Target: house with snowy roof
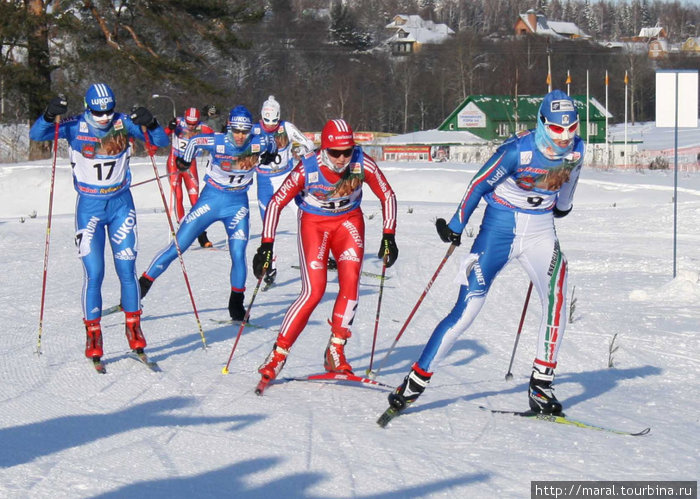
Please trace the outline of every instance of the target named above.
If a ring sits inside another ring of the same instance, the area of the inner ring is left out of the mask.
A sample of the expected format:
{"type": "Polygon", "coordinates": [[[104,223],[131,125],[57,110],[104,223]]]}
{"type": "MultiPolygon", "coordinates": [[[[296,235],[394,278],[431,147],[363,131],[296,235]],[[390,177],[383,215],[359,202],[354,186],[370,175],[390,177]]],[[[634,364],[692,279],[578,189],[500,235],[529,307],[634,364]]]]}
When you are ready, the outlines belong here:
{"type": "MultiPolygon", "coordinates": [[[[529,129],[534,129],[537,123],[538,110],[544,96],[540,95],[520,95],[516,97],[504,95],[470,95],[443,121],[437,130],[446,131],[467,131],[485,140],[502,142],[513,134],[529,129]]],[[[611,116],[604,106],[591,96],[586,106],[586,96],[571,95],[580,116],[579,135],[584,138],[588,137],[590,143],[605,143],[605,118],[611,116]]]]}
{"type": "Polygon", "coordinates": [[[417,15],[408,15],[400,14],[393,17],[392,21],[385,28],[393,32],[393,35],[384,42],[391,48],[392,55],[403,55],[418,52],[423,44],[440,44],[456,33],[444,23],[435,23],[431,20],[425,20],[417,15]]]}
{"type": "Polygon", "coordinates": [[[563,39],[587,39],[591,37],[583,32],[575,23],[560,21],[551,21],[543,14],[531,9],[523,14],[519,14],[518,18],[515,24],[515,34],[520,35],[533,34],[537,35],[563,39]]]}

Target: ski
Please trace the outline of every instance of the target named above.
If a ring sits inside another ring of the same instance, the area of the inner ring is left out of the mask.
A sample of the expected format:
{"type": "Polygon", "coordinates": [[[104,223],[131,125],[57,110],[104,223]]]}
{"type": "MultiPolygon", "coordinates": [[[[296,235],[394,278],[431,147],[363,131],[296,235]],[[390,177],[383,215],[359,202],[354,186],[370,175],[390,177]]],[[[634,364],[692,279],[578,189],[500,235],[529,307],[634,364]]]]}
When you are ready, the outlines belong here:
{"type": "Polygon", "coordinates": [[[282,378],[283,381],[320,381],[343,382],[356,383],[385,388],[393,389],[393,387],[387,384],[368,378],[363,377],[350,373],[326,372],[327,373],[315,374],[306,376],[282,378]]]}
{"type": "Polygon", "coordinates": [[[99,357],[91,358],[91,362],[96,372],[100,374],[105,374],[107,373],[105,364],[99,357]]]}
{"type": "Polygon", "coordinates": [[[101,312],[101,316],[109,315],[123,310],[121,304],[119,304],[102,310],[101,312]]]}
{"type": "Polygon", "coordinates": [[[377,420],[377,423],[380,427],[385,428],[391,420],[400,415],[400,411],[399,411],[393,407],[389,407],[377,420]]]}
{"type": "Polygon", "coordinates": [[[260,381],[256,387],[255,392],[257,395],[262,396],[264,391],[267,387],[271,381],[271,378],[266,378],[268,377],[263,376],[260,381]]]}
{"type": "Polygon", "coordinates": [[[537,413],[530,411],[523,411],[501,410],[492,409],[482,406],[478,406],[483,410],[496,414],[503,414],[544,421],[572,426],[623,435],[634,436],[641,436],[646,435],[652,430],[648,427],[636,432],[616,429],[597,425],[570,418],[562,414],[556,415],[537,413]]]}
{"type": "MultiPolygon", "coordinates": [[[[227,319],[229,320],[209,319],[213,322],[219,324],[233,325],[240,326],[242,323],[242,321],[227,319]]],[[[246,328],[261,329],[268,329],[264,326],[258,325],[250,323],[251,322],[246,322],[245,325],[246,328]]]]}
{"type": "MultiPolygon", "coordinates": [[[[365,271],[362,271],[361,274],[366,277],[368,277],[387,280],[391,278],[391,276],[386,276],[386,275],[382,278],[381,274],[374,273],[365,271]]],[[[333,272],[337,272],[337,268],[328,268],[328,270],[333,272]]],[[[292,265],[291,267],[296,269],[300,269],[301,268],[297,265],[292,265]]]]}
{"type": "Polygon", "coordinates": [[[145,352],[140,352],[132,351],[127,355],[131,358],[141,363],[147,367],[154,372],[162,372],[162,371],[156,362],[150,360],[145,352]]]}

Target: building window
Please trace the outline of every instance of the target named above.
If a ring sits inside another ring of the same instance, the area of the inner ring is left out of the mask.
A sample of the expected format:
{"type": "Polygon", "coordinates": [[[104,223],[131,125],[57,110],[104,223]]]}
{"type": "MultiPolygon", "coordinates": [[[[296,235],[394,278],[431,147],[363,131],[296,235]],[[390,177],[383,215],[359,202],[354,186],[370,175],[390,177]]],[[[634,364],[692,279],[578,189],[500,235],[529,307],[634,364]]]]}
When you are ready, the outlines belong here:
{"type": "Polygon", "coordinates": [[[598,135],[598,123],[593,122],[589,122],[588,125],[589,126],[588,135],[591,136],[598,135]]]}
{"type": "Polygon", "coordinates": [[[510,134],[508,123],[499,123],[497,127],[497,135],[501,137],[509,136],[510,134]]]}

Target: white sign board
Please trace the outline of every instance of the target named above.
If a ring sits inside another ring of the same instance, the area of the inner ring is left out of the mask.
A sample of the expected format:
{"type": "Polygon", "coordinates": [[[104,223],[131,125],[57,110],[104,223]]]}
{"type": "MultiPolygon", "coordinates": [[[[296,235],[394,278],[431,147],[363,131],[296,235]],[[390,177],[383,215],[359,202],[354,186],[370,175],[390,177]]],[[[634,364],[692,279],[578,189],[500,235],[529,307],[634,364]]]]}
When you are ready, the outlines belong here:
{"type": "Polygon", "coordinates": [[[473,102],[470,102],[457,114],[457,124],[458,128],[486,128],[486,114],[477,107],[473,102]]]}
{"type": "Polygon", "coordinates": [[[665,70],[656,72],[656,127],[676,127],[676,113],[677,111],[678,127],[689,127],[696,128],[698,124],[698,70],[665,70]],[[678,106],[676,106],[676,95],[678,95],[678,106]]]}

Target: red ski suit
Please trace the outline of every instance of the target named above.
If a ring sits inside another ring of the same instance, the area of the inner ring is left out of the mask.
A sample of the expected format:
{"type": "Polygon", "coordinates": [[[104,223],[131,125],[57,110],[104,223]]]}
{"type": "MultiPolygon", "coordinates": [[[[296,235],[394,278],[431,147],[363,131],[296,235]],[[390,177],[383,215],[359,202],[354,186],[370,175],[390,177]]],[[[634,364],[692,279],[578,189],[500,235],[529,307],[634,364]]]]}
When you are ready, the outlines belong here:
{"type": "Polygon", "coordinates": [[[171,150],[167,160],[167,171],[170,180],[171,192],[175,197],[175,208],[178,222],[184,217],[185,213],[183,201],[183,197],[182,183],[184,182],[187,191],[191,206],[194,206],[198,199],[199,189],[199,183],[196,159],[193,158],[190,168],[186,171],[179,171],[176,165],[176,158],[181,157],[191,137],[197,134],[204,133],[215,133],[209,126],[199,123],[196,127],[192,128],[188,126],[183,118],[178,118],[175,130],[166,126],[165,130],[168,135],[173,135],[172,140],[171,150]]]}
{"type": "Polygon", "coordinates": [[[300,161],[277,191],[268,205],[263,227],[262,242],[273,242],[281,211],[294,198],[298,206],[298,249],[300,261],[302,288],[301,293],[286,312],[276,344],[285,349],[290,348],[306,325],[313,311],[323,296],[326,288],[328,255],[332,253],[337,262],[339,290],[334,306],[331,322],[332,331],[346,337],[350,336],[349,328],[353,321],[359,294],[359,285],[365,246],[363,213],[360,207],[363,183],[367,184],[382,203],[383,223],[383,233],[394,234],[396,226],[396,198],[394,192],[374,160],[363,153],[360,147],[355,147],[356,151],[346,169],[338,173],[321,164],[321,152],[308,154],[300,161]]]}

